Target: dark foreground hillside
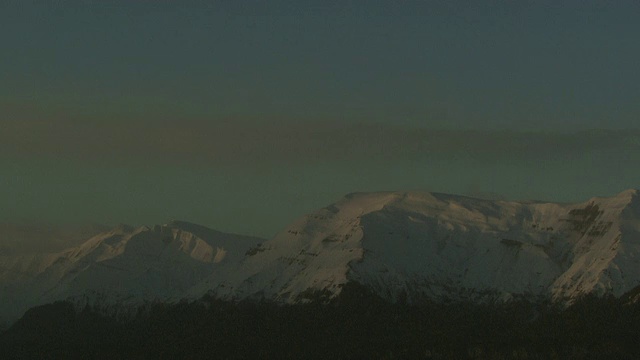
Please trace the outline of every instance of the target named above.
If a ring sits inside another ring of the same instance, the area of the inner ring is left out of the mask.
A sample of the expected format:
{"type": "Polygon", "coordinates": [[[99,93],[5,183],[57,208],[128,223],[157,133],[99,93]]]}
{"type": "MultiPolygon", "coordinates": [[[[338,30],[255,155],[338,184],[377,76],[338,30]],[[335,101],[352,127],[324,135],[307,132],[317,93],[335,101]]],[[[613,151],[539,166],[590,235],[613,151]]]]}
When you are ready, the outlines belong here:
{"type": "Polygon", "coordinates": [[[626,300],[585,298],[565,310],[552,306],[517,302],[500,305],[448,304],[394,305],[383,302],[356,285],[346,287],[341,298],[328,305],[279,306],[262,303],[230,303],[208,299],[195,303],[182,303],[174,305],[149,305],[130,318],[115,320],[89,308],[77,313],[70,304],[61,302],[32,309],[18,322],[0,337],[0,358],[7,359],[139,359],[243,359],[247,358],[294,359],[625,359],[640,359],[640,305],[624,305],[626,300]]]}

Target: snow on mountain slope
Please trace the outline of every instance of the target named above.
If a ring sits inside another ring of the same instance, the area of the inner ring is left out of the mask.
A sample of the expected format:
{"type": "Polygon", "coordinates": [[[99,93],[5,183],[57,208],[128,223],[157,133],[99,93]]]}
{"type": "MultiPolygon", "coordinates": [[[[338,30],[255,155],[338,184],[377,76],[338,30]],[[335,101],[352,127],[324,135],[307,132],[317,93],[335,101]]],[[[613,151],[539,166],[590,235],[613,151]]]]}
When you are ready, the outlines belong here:
{"type": "Polygon", "coordinates": [[[314,291],[337,293],[340,287],[348,281],[347,275],[351,261],[362,258],[363,252],[361,244],[362,233],[357,218],[364,212],[382,207],[393,195],[380,198],[374,197],[351,203],[343,208],[329,207],[300,219],[270,240],[249,250],[245,259],[234,268],[228,268],[224,276],[212,276],[191,291],[192,296],[197,297],[210,290],[217,296],[226,299],[264,298],[285,302],[295,302],[309,300],[314,291]]]}
{"type": "Polygon", "coordinates": [[[572,242],[571,263],[568,269],[552,284],[552,292],[555,298],[572,298],[577,294],[590,293],[594,292],[600,295],[608,293],[618,296],[640,285],[640,209],[640,198],[637,190],[628,190],[612,198],[594,198],[588,204],[571,210],[565,220],[570,230],[581,235],[572,242]]]}
{"type": "Polygon", "coordinates": [[[571,299],[590,292],[620,295],[640,284],[638,241],[640,232],[638,191],[630,190],[610,198],[595,198],[580,204],[492,201],[452,195],[412,192],[359,193],[349,195],[333,205],[301,218],[270,240],[247,252],[247,257],[235,266],[208,278],[189,292],[195,297],[209,291],[219,297],[228,299],[265,298],[291,303],[306,301],[311,298],[336,296],[346,282],[355,281],[365,285],[389,300],[417,299],[422,297],[464,299],[508,299],[513,297],[571,299]]]}
{"type": "Polygon", "coordinates": [[[121,226],[93,237],[80,246],[56,254],[0,257],[0,317],[15,318],[31,306],[61,299],[71,299],[75,302],[125,305],[151,301],[176,301],[182,298],[198,299],[206,294],[229,300],[262,299],[286,303],[295,303],[334,298],[348,282],[359,282],[390,301],[411,301],[423,298],[483,301],[523,297],[534,300],[541,298],[568,301],[587,293],[622,295],[640,285],[640,197],[637,190],[629,190],[608,198],[594,198],[580,204],[567,204],[481,200],[462,196],[417,192],[354,193],[329,206],[300,218],[270,240],[220,233],[191,223],[175,222],[161,226],[132,228],[121,226]]]}
{"type": "Polygon", "coordinates": [[[129,301],[135,303],[147,300],[174,300],[182,298],[185,291],[207,276],[216,273],[218,269],[240,260],[248,248],[259,242],[260,238],[221,233],[191,223],[175,221],[162,226],[132,228],[123,225],[93,237],[80,246],[59,253],[29,257],[14,257],[0,258],[0,290],[0,314],[6,318],[15,317],[31,306],[63,299],[88,302],[129,301]]]}

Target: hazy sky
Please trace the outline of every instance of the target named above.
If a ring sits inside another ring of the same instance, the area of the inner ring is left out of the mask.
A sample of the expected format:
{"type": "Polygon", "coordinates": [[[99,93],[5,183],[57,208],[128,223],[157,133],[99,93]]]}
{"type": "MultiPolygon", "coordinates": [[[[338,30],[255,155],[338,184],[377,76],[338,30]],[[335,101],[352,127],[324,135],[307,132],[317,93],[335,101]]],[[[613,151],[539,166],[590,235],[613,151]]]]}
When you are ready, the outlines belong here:
{"type": "Polygon", "coordinates": [[[190,220],[225,231],[271,236],[296,217],[332,202],[350,191],[423,190],[525,199],[576,201],[640,187],[640,1],[70,1],[0,0],[0,219],[4,222],[112,223],[155,224],[175,218],[190,220]]]}

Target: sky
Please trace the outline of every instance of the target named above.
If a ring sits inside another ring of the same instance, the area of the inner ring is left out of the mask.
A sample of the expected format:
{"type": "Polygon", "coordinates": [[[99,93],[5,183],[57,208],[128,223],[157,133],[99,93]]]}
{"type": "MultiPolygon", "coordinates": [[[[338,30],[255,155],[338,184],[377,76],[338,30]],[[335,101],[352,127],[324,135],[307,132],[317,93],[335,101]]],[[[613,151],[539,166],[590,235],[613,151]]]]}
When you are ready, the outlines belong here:
{"type": "Polygon", "coordinates": [[[126,1],[0,0],[0,224],[154,224],[176,219],[189,220],[223,231],[270,237],[294,219],[356,191],[413,190],[455,193],[491,198],[578,201],[640,187],[640,67],[636,66],[640,55],[640,2],[631,1],[126,1]]]}

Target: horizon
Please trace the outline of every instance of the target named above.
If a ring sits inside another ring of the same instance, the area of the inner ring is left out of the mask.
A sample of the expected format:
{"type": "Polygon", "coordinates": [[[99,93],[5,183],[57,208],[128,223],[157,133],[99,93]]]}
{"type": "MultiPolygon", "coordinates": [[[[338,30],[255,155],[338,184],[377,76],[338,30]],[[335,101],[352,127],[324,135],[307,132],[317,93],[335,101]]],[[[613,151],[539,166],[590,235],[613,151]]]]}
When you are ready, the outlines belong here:
{"type": "MultiPolygon", "coordinates": [[[[160,222],[150,223],[119,223],[115,224],[97,223],[68,223],[36,222],[24,220],[20,221],[0,221],[0,231],[5,237],[0,239],[0,256],[53,253],[72,248],[83,244],[94,236],[123,227],[131,228],[127,231],[142,228],[152,228],[157,225],[181,226],[181,224],[191,224],[199,226],[207,226],[187,219],[166,219],[160,222]]],[[[417,190],[397,191],[352,192],[344,195],[330,204],[313,210],[315,211],[355,195],[383,193],[412,193],[446,195],[457,197],[464,197],[499,202],[503,201],[525,203],[531,202],[560,204],[564,205],[585,203],[595,199],[616,197],[631,191],[638,193],[640,189],[626,189],[615,194],[609,195],[595,195],[577,202],[559,202],[531,199],[514,199],[496,198],[496,194],[489,194],[485,197],[468,194],[457,194],[433,192],[417,190]]],[[[300,214],[282,225],[274,234],[268,236],[224,231],[213,228],[208,228],[215,231],[233,235],[250,236],[267,241],[279,234],[298,218],[310,214],[310,213],[300,214]]]]}

